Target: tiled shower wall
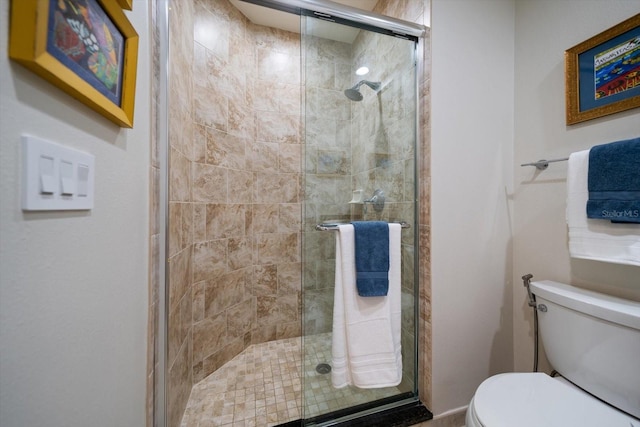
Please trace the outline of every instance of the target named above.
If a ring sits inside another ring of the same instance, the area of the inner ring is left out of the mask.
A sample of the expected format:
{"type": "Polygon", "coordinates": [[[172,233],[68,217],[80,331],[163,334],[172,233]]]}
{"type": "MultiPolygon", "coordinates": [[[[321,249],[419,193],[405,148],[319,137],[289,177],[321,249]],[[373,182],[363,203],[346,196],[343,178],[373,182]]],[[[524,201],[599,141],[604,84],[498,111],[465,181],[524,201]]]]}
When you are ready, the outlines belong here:
{"type": "Polygon", "coordinates": [[[196,2],[193,81],[194,91],[194,151],[193,176],[194,303],[193,310],[194,332],[194,383],[202,379],[250,344],[300,335],[300,220],[301,216],[299,43],[297,35],[252,25],[225,0],[196,2]]]}
{"type": "Polygon", "coordinates": [[[193,27],[194,5],[189,1],[173,1],[169,13],[169,100],[168,105],[169,127],[169,227],[167,256],[169,261],[167,268],[169,294],[167,300],[168,309],[167,328],[168,357],[166,361],[167,373],[166,399],[167,405],[167,426],[178,426],[193,384],[192,366],[193,332],[192,317],[193,283],[193,243],[191,189],[192,185],[193,139],[193,124],[191,107],[193,98],[191,65],[193,61],[193,27]]]}
{"type": "Polygon", "coordinates": [[[192,386],[252,344],[276,339],[300,336],[301,267],[300,262],[301,195],[300,90],[300,48],[298,35],[253,25],[225,0],[173,1],[170,13],[170,80],[169,290],[169,426],[178,425],[192,386]]]}

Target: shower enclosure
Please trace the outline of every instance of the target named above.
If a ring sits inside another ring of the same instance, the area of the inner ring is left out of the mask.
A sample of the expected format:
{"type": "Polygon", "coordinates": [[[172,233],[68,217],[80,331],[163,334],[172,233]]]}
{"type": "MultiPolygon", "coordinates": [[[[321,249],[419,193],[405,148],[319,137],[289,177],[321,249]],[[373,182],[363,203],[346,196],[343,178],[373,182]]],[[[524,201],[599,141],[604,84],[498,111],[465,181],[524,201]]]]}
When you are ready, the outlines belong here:
{"type": "Polygon", "coordinates": [[[297,16],[299,33],[264,26],[237,10],[247,5],[238,0],[157,0],[159,25],[167,18],[166,89],[167,201],[166,289],[158,304],[166,309],[160,316],[159,353],[157,398],[165,396],[157,411],[164,411],[158,424],[170,426],[225,425],[276,425],[300,419],[303,425],[325,425],[418,402],[418,293],[417,84],[416,69],[419,36],[424,27],[362,11],[321,0],[249,0],[297,16]],[[401,334],[403,377],[396,387],[365,389],[350,386],[336,390],[331,384],[331,343],[335,263],[335,223],[375,220],[404,223],[401,242],[402,304],[401,334]]]}
{"type": "Polygon", "coordinates": [[[415,275],[416,149],[416,42],[412,40],[327,21],[314,16],[304,16],[302,20],[302,41],[304,85],[304,127],[303,316],[304,394],[303,403],[305,419],[323,419],[324,414],[351,409],[372,409],[380,404],[415,396],[417,392],[415,379],[417,362],[415,311],[416,285],[415,275]],[[396,387],[361,389],[352,386],[337,390],[331,386],[331,374],[318,374],[316,366],[331,363],[331,337],[333,314],[335,259],[335,234],[330,225],[355,220],[381,220],[391,222],[404,222],[411,227],[402,230],[402,331],[403,381],[396,387]]]}

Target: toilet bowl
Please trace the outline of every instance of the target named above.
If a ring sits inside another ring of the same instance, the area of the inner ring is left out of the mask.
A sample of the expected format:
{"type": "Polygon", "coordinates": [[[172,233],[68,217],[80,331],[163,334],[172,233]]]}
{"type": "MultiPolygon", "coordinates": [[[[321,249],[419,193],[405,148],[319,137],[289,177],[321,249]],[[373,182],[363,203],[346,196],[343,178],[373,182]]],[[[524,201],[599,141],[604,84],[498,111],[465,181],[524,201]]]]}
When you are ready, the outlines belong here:
{"type": "Polygon", "coordinates": [[[494,376],[484,381],[477,390],[468,408],[466,418],[466,427],[607,427],[611,426],[630,427],[640,427],[639,420],[601,401],[561,378],[553,378],[543,373],[509,373],[494,376]]]}
{"type": "Polygon", "coordinates": [[[551,281],[531,282],[531,291],[536,297],[540,334],[548,361],[563,377],[552,377],[543,373],[509,373],[496,375],[485,380],[478,388],[469,405],[465,427],[640,427],[640,307],[640,303],[610,296],[551,281]]]}

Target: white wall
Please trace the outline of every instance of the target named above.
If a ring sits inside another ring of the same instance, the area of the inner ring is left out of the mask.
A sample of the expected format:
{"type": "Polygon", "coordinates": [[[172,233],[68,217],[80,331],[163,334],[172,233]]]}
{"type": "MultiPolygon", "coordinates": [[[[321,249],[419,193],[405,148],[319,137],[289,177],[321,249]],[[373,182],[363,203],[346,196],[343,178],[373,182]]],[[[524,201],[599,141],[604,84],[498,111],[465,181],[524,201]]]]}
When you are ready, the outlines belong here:
{"type": "Polygon", "coordinates": [[[134,11],[128,15],[141,37],[134,130],[121,129],[27,70],[7,58],[9,0],[0,2],[0,362],[0,423],[3,427],[38,426],[141,426],[145,424],[147,296],[148,268],[149,106],[148,7],[145,1],[136,1],[134,11]],[[23,213],[20,206],[20,136],[25,132],[91,153],[96,156],[95,208],[91,211],[48,213],[23,213]]]}
{"type": "Polygon", "coordinates": [[[535,168],[524,168],[516,165],[536,160],[567,157],[571,152],[587,149],[594,145],[640,136],[640,109],[633,110],[571,126],[565,126],[564,51],[569,48],[640,12],[640,1],[634,0],[599,1],[595,0],[531,1],[517,0],[516,4],[515,83],[515,151],[514,234],[514,346],[515,370],[531,371],[533,356],[532,331],[532,312],[526,305],[525,291],[520,280],[521,275],[532,273],[535,279],[555,280],[640,300],[640,268],[569,258],[565,217],[566,183],[567,162],[554,163],[545,171],[536,174],[535,168]]]}
{"type": "Polygon", "coordinates": [[[432,95],[432,233],[433,409],[436,415],[467,405],[478,384],[491,374],[511,370],[513,366],[512,351],[511,219],[508,195],[511,191],[513,154],[514,40],[514,3],[510,0],[432,0],[432,28],[433,74],[431,87],[432,95]]]}

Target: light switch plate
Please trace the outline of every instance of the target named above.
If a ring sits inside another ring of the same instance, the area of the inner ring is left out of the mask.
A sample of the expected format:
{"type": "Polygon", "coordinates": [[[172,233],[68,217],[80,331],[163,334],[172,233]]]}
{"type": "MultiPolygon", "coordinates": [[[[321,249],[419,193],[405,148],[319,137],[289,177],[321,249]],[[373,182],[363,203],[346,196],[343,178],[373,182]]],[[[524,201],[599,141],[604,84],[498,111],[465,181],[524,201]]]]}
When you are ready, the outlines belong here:
{"type": "Polygon", "coordinates": [[[26,211],[67,210],[88,210],[93,208],[94,200],[94,179],[95,159],[93,155],[42,139],[27,135],[22,135],[23,164],[22,199],[22,209],[26,211]]]}

